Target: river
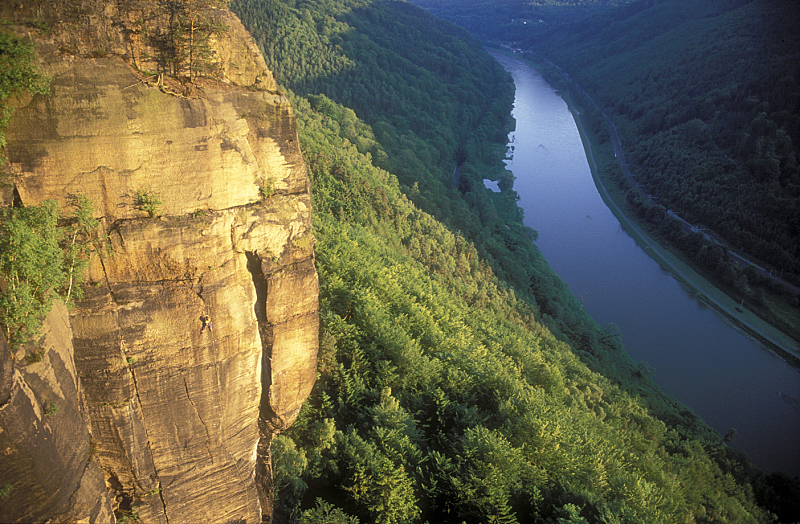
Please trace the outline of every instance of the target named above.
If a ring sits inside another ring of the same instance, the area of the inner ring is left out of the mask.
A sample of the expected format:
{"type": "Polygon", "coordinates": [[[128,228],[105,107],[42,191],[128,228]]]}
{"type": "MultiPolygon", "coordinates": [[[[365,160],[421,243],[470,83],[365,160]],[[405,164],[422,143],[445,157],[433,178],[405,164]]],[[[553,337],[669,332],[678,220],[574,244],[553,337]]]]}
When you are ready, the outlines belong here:
{"type": "Polygon", "coordinates": [[[615,324],[621,329],[625,349],[635,360],[648,362],[660,387],[692,409],[722,435],[732,428],[738,430],[732,446],[746,453],[756,465],[767,471],[782,471],[793,476],[800,475],[800,372],[757,342],[729,325],[721,315],[696,298],[633,241],[604,203],[594,183],[576,124],[566,103],[535,69],[512,57],[492,53],[512,75],[517,89],[513,112],[517,129],[510,135],[508,167],[515,176],[514,186],[525,214],[525,224],[539,231],[538,247],[551,266],[600,325],[615,324]]]}

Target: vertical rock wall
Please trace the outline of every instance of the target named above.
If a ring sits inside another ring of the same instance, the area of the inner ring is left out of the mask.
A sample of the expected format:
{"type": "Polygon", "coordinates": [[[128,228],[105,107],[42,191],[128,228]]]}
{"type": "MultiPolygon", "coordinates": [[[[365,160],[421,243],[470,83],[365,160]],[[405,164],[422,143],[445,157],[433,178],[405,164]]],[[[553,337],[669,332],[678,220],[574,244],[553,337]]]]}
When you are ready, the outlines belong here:
{"type": "MultiPolygon", "coordinates": [[[[134,66],[149,54],[123,31],[124,21],[136,17],[116,4],[73,1],[92,16],[60,18],[48,36],[38,36],[43,68],[53,79],[51,96],[20,100],[8,136],[7,156],[18,196],[26,206],[54,198],[66,208],[70,195],[84,194],[93,201],[108,247],[92,262],[84,299],[67,315],[62,311],[63,332],[57,338],[65,347],[59,359],[74,362],[73,384],[63,395],[74,399],[74,427],[59,438],[72,442],[87,466],[83,476],[97,484],[101,467],[109,498],[98,492],[89,505],[74,498],[68,511],[42,502],[43,514],[60,521],[70,512],[93,522],[109,522],[109,502],[118,512],[136,509],[142,522],[258,522],[269,508],[268,445],[274,433],[291,425],[315,381],[318,326],[318,285],[314,267],[309,184],[299,148],[294,118],[287,99],[274,91],[274,81],[248,35],[229,11],[219,11],[229,28],[216,55],[223,75],[215,81],[204,81],[196,96],[187,97],[159,82],[148,83],[134,66]],[[144,191],[163,201],[154,218],[136,205],[136,194],[144,191]],[[201,330],[203,313],[211,316],[211,329],[201,330]],[[102,47],[103,53],[82,54],[81,48],[102,47]]],[[[29,478],[24,467],[39,468],[42,457],[21,449],[22,429],[12,439],[7,421],[30,419],[22,410],[35,411],[35,402],[18,404],[12,417],[8,402],[0,398],[0,439],[20,465],[14,479],[29,478]]],[[[2,378],[11,377],[14,398],[24,398],[24,387],[15,385],[25,369],[18,361],[4,364],[2,378]]],[[[157,8],[157,2],[129,2],[145,10],[157,8]]],[[[36,432],[49,420],[39,415],[36,432]]]]}
{"type": "Polygon", "coordinates": [[[111,499],[105,489],[103,473],[95,456],[96,446],[89,432],[86,415],[73,358],[69,313],[63,304],[57,302],[43,323],[44,336],[35,354],[28,354],[25,348],[9,348],[0,336],[0,488],[6,489],[0,500],[0,519],[4,522],[44,522],[51,518],[60,521],[111,522],[113,518],[111,499]]]}

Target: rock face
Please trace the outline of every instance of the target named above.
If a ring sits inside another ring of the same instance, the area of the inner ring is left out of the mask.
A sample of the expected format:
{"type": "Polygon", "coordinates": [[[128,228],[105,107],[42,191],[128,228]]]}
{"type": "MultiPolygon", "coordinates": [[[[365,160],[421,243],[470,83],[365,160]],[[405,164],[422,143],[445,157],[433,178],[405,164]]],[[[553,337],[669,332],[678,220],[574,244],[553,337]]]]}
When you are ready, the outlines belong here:
{"type": "MultiPolygon", "coordinates": [[[[18,198],[25,206],[54,198],[65,208],[71,195],[87,195],[101,220],[106,247],[91,265],[84,298],[69,314],[62,308],[50,315],[61,327],[40,364],[6,360],[0,374],[0,444],[7,450],[0,460],[5,483],[35,482],[43,495],[34,501],[0,500],[0,512],[15,522],[50,519],[112,522],[111,509],[119,515],[134,509],[141,522],[259,522],[271,514],[271,479],[268,452],[273,434],[291,425],[315,382],[318,343],[318,284],[314,264],[309,185],[289,101],[277,92],[271,75],[248,34],[228,10],[213,11],[229,30],[213,40],[215,80],[203,80],[188,93],[165,77],[146,79],[139,71],[155,56],[132,23],[148,13],[155,28],[163,15],[157,2],[65,2],[88,16],[73,16],[65,7],[39,7],[38,15],[54,21],[49,35],[37,37],[43,70],[53,78],[51,96],[20,100],[8,133],[6,148],[18,198]],[[62,458],[67,475],[57,482],[31,472],[71,445],[70,456],[62,458]],[[34,431],[54,450],[27,450],[23,445],[34,431]],[[39,413],[55,394],[67,408],[55,416],[39,413]],[[140,204],[142,194],[161,201],[152,217],[140,204]],[[13,465],[13,481],[5,481],[7,465],[13,465]],[[49,382],[27,376],[53,374],[49,382]],[[201,315],[210,315],[211,323],[204,330],[201,315]]],[[[22,5],[4,16],[21,19],[26,16],[22,5]]]]}
{"type": "Polygon", "coordinates": [[[111,522],[113,518],[111,499],[106,491],[103,473],[95,456],[96,448],[90,434],[73,356],[69,312],[62,304],[56,304],[43,323],[44,337],[37,353],[25,360],[25,349],[19,349],[12,353],[0,336],[0,485],[6,492],[0,499],[0,518],[4,522],[44,522],[49,518],[59,522],[72,522],[88,518],[90,522],[111,522]]]}

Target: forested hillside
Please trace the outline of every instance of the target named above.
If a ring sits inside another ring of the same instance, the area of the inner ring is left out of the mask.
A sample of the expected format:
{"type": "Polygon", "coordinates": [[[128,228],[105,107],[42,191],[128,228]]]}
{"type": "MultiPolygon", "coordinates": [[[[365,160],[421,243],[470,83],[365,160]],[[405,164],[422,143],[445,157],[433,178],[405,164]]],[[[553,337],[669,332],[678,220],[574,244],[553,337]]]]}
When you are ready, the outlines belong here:
{"type": "Polygon", "coordinates": [[[670,426],[652,415],[645,401],[623,389],[644,393],[653,387],[647,376],[633,374],[624,386],[588,369],[569,344],[558,340],[539,320],[535,310],[495,277],[470,243],[416,208],[401,194],[395,177],[376,167],[340,134],[341,121],[316,111],[307,100],[297,99],[301,139],[313,178],[323,323],[318,386],[296,425],[273,443],[278,509],[284,515],[302,515],[301,522],[352,522],[345,514],[358,517],[361,522],[577,522],[769,522],[768,515],[756,506],[749,482],[768,491],[767,480],[740,462],[719,437],[681,419],[680,405],[663,405],[663,413],[673,413],[670,426]]]}
{"type": "MultiPolygon", "coordinates": [[[[289,77],[288,87],[307,98],[312,108],[337,122],[339,133],[375,164],[398,178],[400,190],[416,205],[473,245],[479,259],[520,294],[553,332],[580,345],[587,359],[600,360],[608,348],[617,346],[614,326],[601,330],[581,308],[564,283],[551,271],[534,245],[535,231],[522,225],[522,211],[517,205],[511,175],[503,166],[508,132],[514,125],[510,115],[514,87],[505,71],[464,31],[436,19],[404,1],[359,2],[342,0],[299,4],[266,0],[232,5],[271,58],[278,80],[289,77]],[[392,77],[391,90],[376,99],[380,105],[364,104],[358,96],[351,100],[343,93],[378,86],[382,77],[392,77]],[[327,65],[325,74],[309,65],[305,74],[283,72],[297,69],[296,64],[330,64],[334,54],[341,58],[341,71],[327,65]],[[415,103],[423,88],[432,106],[449,108],[433,118],[415,103]],[[343,38],[338,46],[329,44],[337,39],[319,34],[335,24],[343,38]],[[483,186],[482,178],[498,180],[502,191],[496,194],[483,186]],[[360,103],[360,115],[347,106],[360,103]],[[440,74],[444,68],[457,74],[440,74]],[[330,82],[313,80],[325,76],[330,82]],[[439,48],[432,42],[447,42],[439,48]],[[401,48],[409,58],[397,54],[401,48]],[[380,63],[373,56],[385,57],[380,63]]],[[[339,196],[329,205],[344,220],[356,212],[339,196]]],[[[327,160],[336,166],[342,163],[336,151],[327,160]]],[[[607,371],[614,374],[616,365],[608,365],[607,371]]]]}
{"type": "Polygon", "coordinates": [[[502,168],[511,98],[509,80],[467,35],[399,1],[280,2],[272,0],[233,4],[273,64],[279,81],[292,90],[301,143],[313,183],[317,264],[320,277],[322,326],[318,384],[295,426],[272,442],[277,519],[338,523],[369,522],[771,522],[771,515],[755,503],[768,500],[773,511],[790,511],[792,500],[775,489],[786,478],[759,473],[684,407],[663,395],[643,368],[626,357],[614,326],[597,327],[547,266],[531,242],[533,232],[522,227],[509,176],[502,168]],[[481,178],[499,179],[504,191],[497,195],[483,188],[481,178]]]}

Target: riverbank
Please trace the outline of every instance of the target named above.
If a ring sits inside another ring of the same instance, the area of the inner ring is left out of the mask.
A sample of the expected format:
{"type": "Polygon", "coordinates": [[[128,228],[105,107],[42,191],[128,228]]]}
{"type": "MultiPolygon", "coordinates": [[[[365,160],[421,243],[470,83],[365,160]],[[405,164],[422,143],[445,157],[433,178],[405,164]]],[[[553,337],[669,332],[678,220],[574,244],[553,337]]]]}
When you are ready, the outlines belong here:
{"type": "Polygon", "coordinates": [[[587,156],[595,184],[602,199],[620,222],[623,227],[646,252],[700,299],[724,315],[727,321],[763,344],[796,367],[800,368],[800,344],[790,336],[763,319],[753,311],[737,302],[698,273],[681,258],[679,254],[662,245],[648,234],[646,230],[624,212],[626,195],[624,191],[617,189],[612,181],[604,178],[595,158],[595,153],[602,149],[608,150],[602,153],[606,161],[614,155],[610,147],[603,147],[596,138],[588,131],[581,118],[581,109],[586,109],[578,106],[567,91],[565,100],[576,122],[587,156]]]}
{"type": "Polygon", "coordinates": [[[721,313],[726,322],[760,343],[795,367],[800,369],[800,342],[760,316],[755,311],[733,298],[696,271],[681,253],[662,245],[639,223],[626,212],[626,192],[618,188],[614,181],[606,177],[599,167],[617,162],[612,143],[601,143],[580,116],[588,108],[572,98],[571,94],[573,82],[550,64],[551,71],[544,71],[543,66],[529,55],[514,53],[507,49],[498,49],[504,54],[527,63],[545,74],[558,74],[561,81],[553,84],[559,90],[575,120],[598,194],[626,231],[647,254],[656,261],[689,291],[709,306],[721,313]]]}
{"type": "Polygon", "coordinates": [[[629,218],[621,209],[621,202],[625,197],[623,192],[615,188],[600,176],[593,153],[594,147],[585,130],[578,111],[572,103],[567,101],[573,113],[586,150],[596,187],[604,201],[626,230],[643,249],[665,269],[706,303],[723,313],[730,322],[769,347],[788,360],[796,367],[800,367],[800,346],[790,337],[762,319],[748,308],[743,307],[696,272],[673,252],[661,245],[651,237],[634,221],[629,218]]]}

